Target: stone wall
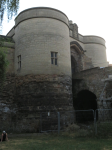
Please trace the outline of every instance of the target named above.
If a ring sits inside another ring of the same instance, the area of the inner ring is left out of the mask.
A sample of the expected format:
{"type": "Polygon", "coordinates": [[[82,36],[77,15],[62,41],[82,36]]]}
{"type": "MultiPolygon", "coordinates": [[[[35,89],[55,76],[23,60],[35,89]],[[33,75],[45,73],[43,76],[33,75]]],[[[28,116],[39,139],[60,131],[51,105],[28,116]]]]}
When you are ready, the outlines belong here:
{"type": "Polygon", "coordinates": [[[72,85],[70,76],[58,75],[36,75],[16,76],[8,74],[7,75],[6,82],[4,86],[4,88],[1,94],[0,95],[0,110],[1,116],[0,118],[3,123],[4,126],[1,126],[1,131],[3,128],[8,130],[9,129],[18,132],[24,131],[25,132],[37,132],[39,131],[40,117],[41,112],[46,112],[46,114],[49,110],[51,112],[66,111],[73,110],[72,93],[72,88],[71,90],[72,85]]]}
{"type": "MultiPolygon", "coordinates": [[[[6,128],[6,130],[10,128],[11,127],[11,123],[12,119],[11,114],[15,114],[16,112],[15,94],[15,76],[16,75],[12,74],[7,73],[6,80],[5,79],[4,87],[2,91],[0,91],[0,121],[1,123],[0,130],[5,130],[6,128]]],[[[16,120],[13,120],[13,124],[15,121],[16,120]]]]}
{"type": "Polygon", "coordinates": [[[105,40],[103,38],[96,36],[83,36],[79,34],[80,35],[79,38],[80,36],[79,41],[77,38],[73,38],[71,35],[70,40],[70,42],[74,42],[74,41],[79,43],[81,47],[82,47],[84,51],[86,56],[91,59],[92,63],[93,66],[96,67],[107,67],[109,63],[107,61],[106,53],[105,40]]]}
{"type": "Polygon", "coordinates": [[[6,53],[6,58],[8,62],[8,66],[6,71],[7,71],[6,79],[4,85],[4,87],[2,91],[0,91],[0,121],[2,125],[0,127],[1,130],[6,130],[4,129],[10,128],[11,116],[11,114],[15,114],[16,105],[14,104],[15,94],[15,83],[14,66],[14,42],[11,37],[4,36],[0,36],[0,40],[1,40],[3,45],[2,46],[1,48],[0,46],[0,50],[4,51],[5,55],[6,53]]]}
{"type": "MultiPolygon", "coordinates": [[[[109,79],[109,75],[112,75],[112,67],[100,68],[96,67],[98,68],[94,68],[82,71],[79,73],[77,73],[73,75],[73,90],[74,88],[73,94],[76,95],[79,91],[84,90],[88,90],[92,92],[96,95],[97,99],[98,108],[107,108],[107,107],[106,103],[105,106],[103,103],[105,99],[111,97],[112,95],[112,93],[107,91],[112,90],[112,81],[110,80],[106,80],[109,79]],[[106,82],[107,84],[105,87],[106,82]]],[[[111,108],[111,105],[112,99],[110,103],[108,106],[108,108],[111,108]]]]}
{"type": "Polygon", "coordinates": [[[71,47],[71,61],[72,73],[79,72],[83,70],[83,60],[82,62],[83,58],[83,54],[79,53],[75,47],[71,47]]]}
{"type": "Polygon", "coordinates": [[[83,64],[83,70],[85,70],[90,69],[94,67],[92,63],[92,59],[88,57],[84,54],[83,55],[83,60],[82,58],[83,64]]]}
{"type": "MultiPolygon", "coordinates": [[[[71,109],[72,105],[72,100],[71,85],[72,87],[71,79],[69,76],[57,75],[25,75],[27,76],[22,76],[16,77],[16,94],[18,105],[24,106],[24,109],[32,110],[47,111],[51,110],[52,111],[67,110],[71,109]],[[27,103],[27,107],[26,105],[27,103]]],[[[17,109],[22,110],[22,107],[20,109],[20,107],[17,109]]]]}
{"type": "Polygon", "coordinates": [[[74,45],[75,46],[71,46],[70,51],[71,49],[71,60],[72,74],[77,73],[75,72],[79,72],[83,70],[87,70],[88,69],[93,68],[92,62],[91,58],[89,58],[84,54],[85,53],[80,50],[74,45]]]}

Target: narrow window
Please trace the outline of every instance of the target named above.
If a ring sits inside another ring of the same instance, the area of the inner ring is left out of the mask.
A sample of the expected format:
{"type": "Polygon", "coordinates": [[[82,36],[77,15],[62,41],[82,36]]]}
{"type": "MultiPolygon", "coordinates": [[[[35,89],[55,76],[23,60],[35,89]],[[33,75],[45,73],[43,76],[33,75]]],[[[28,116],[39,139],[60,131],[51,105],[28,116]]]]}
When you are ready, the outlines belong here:
{"type": "Polygon", "coordinates": [[[55,52],[51,52],[51,64],[56,65],[57,65],[57,54],[59,53],[55,52]]]}
{"type": "Polygon", "coordinates": [[[21,55],[19,55],[18,58],[18,69],[21,69],[21,55]]]}

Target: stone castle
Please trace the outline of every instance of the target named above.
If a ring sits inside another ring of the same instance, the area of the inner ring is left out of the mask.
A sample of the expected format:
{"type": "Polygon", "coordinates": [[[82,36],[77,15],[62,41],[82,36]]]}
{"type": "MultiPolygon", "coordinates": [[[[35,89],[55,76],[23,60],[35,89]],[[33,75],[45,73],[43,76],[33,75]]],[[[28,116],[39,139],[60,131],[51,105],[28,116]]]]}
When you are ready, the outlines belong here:
{"type": "Polygon", "coordinates": [[[32,8],[22,11],[15,19],[15,26],[10,30],[6,36],[0,36],[5,39],[4,45],[7,49],[7,58],[10,62],[7,70],[7,76],[4,88],[0,95],[1,113],[5,112],[4,113],[4,117],[2,119],[7,120],[11,111],[11,119],[13,119],[17,113],[19,117],[19,121],[18,130],[30,130],[32,127],[32,131],[36,131],[37,129],[36,125],[38,121],[38,119],[33,122],[33,124],[27,119],[25,120],[24,118],[39,118],[34,115],[36,111],[36,114],[43,111],[45,112],[52,111],[66,111],[73,110],[73,98],[74,100],[74,109],[88,109],[107,108],[111,108],[111,100],[112,95],[110,91],[112,87],[111,81],[112,67],[108,67],[108,64],[106,56],[106,50],[105,41],[103,38],[96,36],[83,36],[78,33],[78,28],[77,24],[73,23],[68,18],[64,13],[58,10],[52,8],[42,7],[35,7],[37,8],[32,8]],[[85,106],[86,102],[82,100],[81,95],[87,99],[88,99],[88,107],[85,106]],[[88,95],[89,98],[85,97],[88,95]]]}

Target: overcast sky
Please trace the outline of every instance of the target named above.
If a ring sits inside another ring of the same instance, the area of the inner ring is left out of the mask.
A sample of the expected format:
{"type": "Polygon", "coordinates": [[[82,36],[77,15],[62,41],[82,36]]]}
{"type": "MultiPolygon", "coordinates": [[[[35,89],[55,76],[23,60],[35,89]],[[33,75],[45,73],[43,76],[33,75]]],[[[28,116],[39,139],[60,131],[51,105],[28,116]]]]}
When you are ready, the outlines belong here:
{"type": "MultiPolygon", "coordinates": [[[[59,10],[63,12],[68,16],[69,20],[71,20],[78,25],[79,33],[83,35],[94,35],[99,36],[105,39],[106,43],[107,51],[107,59],[111,64],[112,62],[112,37],[111,39],[112,33],[112,0],[20,0],[20,5],[18,13],[26,9],[33,7],[51,7],[59,10]]],[[[4,35],[6,35],[9,30],[14,26],[14,18],[8,22],[6,16],[4,19],[2,33],[4,35]]]]}

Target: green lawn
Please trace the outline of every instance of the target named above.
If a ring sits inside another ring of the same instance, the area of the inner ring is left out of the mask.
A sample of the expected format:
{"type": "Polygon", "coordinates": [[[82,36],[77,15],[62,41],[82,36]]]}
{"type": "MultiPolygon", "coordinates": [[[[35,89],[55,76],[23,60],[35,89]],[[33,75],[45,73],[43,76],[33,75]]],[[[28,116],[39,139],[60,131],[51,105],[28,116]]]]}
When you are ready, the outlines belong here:
{"type": "Polygon", "coordinates": [[[112,137],[105,138],[91,137],[76,137],[64,135],[51,134],[38,134],[34,136],[31,133],[31,136],[27,136],[27,133],[25,138],[25,136],[20,136],[18,137],[15,135],[9,138],[9,142],[0,142],[0,150],[112,150],[112,137]]]}

